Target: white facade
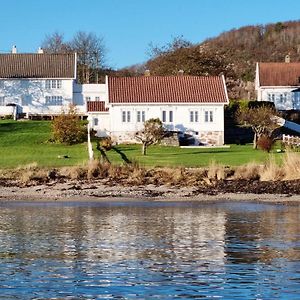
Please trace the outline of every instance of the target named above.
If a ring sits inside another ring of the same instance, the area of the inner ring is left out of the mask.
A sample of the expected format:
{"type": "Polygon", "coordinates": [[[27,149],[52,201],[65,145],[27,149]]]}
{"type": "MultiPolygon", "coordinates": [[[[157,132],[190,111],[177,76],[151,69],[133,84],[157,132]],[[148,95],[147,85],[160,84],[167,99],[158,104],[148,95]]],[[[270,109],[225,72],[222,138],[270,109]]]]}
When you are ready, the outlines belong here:
{"type": "Polygon", "coordinates": [[[260,101],[266,101],[273,102],[277,110],[300,110],[300,87],[258,87],[257,90],[257,100],[260,101]]]}
{"type": "Polygon", "coordinates": [[[73,103],[73,79],[0,79],[0,114],[4,115],[7,114],[7,105],[14,104],[17,106],[18,114],[24,113],[28,116],[33,115],[53,115],[61,113],[62,109],[67,107],[73,103]]]}
{"type": "Polygon", "coordinates": [[[73,104],[76,105],[78,111],[82,114],[87,114],[87,110],[86,105],[88,101],[103,101],[107,102],[107,94],[106,85],[104,84],[79,84],[75,82],[74,81],[73,90],[73,104]]]}
{"type": "MultiPolygon", "coordinates": [[[[186,133],[194,137],[196,141],[196,144],[211,144],[224,145],[224,104],[197,104],[193,103],[177,104],[163,104],[146,104],[148,105],[136,104],[118,105],[114,104],[109,106],[110,124],[110,135],[118,141],[133,141],[135,132],[142,129],[145,121],[152,118],[158,118],[162,121],[165,128],[171,131],[175,131],[181,133],[186,133]]],[[[100,115],[98,119],[102,119],[100,115]]]]}
{"type": "MultiPolygon", "coordinates": [[[[260,81],[259,74],[259,64],[257,64],[256,68],[255,89],[257,93],[257,101],[268,101],[274,103],[276,109],[281,110],[300,110],[300,85],[290,86],[263,86],[260,81]]],[[[287,65],[288,67],[288,62],[287,65]]]]}

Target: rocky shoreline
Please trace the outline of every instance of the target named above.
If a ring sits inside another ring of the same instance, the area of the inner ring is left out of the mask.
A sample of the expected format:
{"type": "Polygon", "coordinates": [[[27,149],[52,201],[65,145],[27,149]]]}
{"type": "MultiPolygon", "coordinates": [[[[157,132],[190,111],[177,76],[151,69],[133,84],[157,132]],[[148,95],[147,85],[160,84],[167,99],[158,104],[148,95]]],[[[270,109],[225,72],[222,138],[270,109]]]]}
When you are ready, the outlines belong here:
{"type": "Polygon", "coordinates": [[[300,180],[289,181],[263,182],[256,180],[220,180],[208,185],[191,186],[167,185],[131,185],[114,184],[101,180],[85,181],[73,180],[67,180],[65,181],[54,181],[46,183],[32,185],[22,186],[12,182],[0,182],[1,189],[0,202],[11,201],[60,201],[64,202],[77,201],[201,201],[205,202],[210,201],[240,201],[263,202],[293,204],[300,204],[300,180]]]}

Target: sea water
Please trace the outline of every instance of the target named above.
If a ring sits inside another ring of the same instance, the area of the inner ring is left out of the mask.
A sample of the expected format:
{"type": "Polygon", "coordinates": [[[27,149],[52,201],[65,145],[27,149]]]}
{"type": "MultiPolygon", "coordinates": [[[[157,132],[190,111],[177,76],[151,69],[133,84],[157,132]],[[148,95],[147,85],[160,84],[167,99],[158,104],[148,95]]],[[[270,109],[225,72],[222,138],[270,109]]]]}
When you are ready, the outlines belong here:
{"type": "Polygon", "coordinates": [[[0,204],[0,299],[191,299],[300,299],[300,206],[245,203],[241,202],[208,204],[191,202],[115,202],[40,203],[10,202],[0,204]]]}

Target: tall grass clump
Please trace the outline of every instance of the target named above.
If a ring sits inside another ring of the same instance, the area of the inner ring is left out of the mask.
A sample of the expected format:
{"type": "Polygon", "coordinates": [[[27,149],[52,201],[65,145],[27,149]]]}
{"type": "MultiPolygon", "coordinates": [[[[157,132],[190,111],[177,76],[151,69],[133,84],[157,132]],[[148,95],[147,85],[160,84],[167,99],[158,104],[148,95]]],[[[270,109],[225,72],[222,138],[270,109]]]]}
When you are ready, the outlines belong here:
{"type": "Polygon", "coordinates": [[[264,167],[260,165],[255,162],[251,162],[244,165],[238,166],[234,171],[233,179],[237,180],[241,179],[246,180],[257,180],[260,178],[260,174],[263,168],[264,167]]]}
{"type": "Polygon", "coordinates": [[[226,177],[226,173],[225,166],[221,164],[214,162],[216,161],[211,161],[211,162],[208,167],[207,172],[207,178],[210,180],[224,180],[226,177]]]}
{"type": "Polygon", "coordinates": [[[274,156],[271,156],[268,161],[262,169],[260,173],[260,180],[263,181],[278,181],[283,179],[285,175],[284,171],[276,162],[274,156]]]}
{"type": "Polygon", "coordinates": [[[282,164],[282,168],[284,172],[284,180],[293,180],[300,179],[300,155],[296,153],[289,151],[287,151],[284,156],[283,159],[282,164]]]}

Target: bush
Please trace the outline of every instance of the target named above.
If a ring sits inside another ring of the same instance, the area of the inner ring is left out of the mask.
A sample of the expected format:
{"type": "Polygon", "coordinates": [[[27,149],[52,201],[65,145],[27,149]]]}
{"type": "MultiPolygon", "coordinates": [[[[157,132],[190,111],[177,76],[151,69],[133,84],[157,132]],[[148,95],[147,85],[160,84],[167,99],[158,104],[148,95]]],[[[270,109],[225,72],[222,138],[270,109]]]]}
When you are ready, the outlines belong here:
{"type": "Polygon", "coordinates": [[[107,151],[111,150],[113,143],[112,139],[110,138],[112,137],[102,137],[104,138],[100,138],[97,146],[98,148],[98,145],[106,151],[107,151]]]}
{"type": "Polygon", "coordinates": [[[269,153],[272,148],[274,144],[274,140],[271,138],[267,136],[263,135],[258,139],[257,144],[258,148],[269,153]]]}
{"type": "Polygon", "coordinates": [[[61,115],[57,116],[52,123],[52,128],[53,140],[58,143],[61,143],[69,145],[80,143],[85,140],[87,135],[86,128],[83,122],[79,118],[76,112],[76,108],[74,106],[70,106],[68,112],[66,113],[63,111],[61,115]]]}

